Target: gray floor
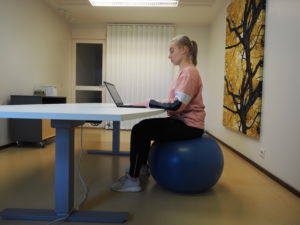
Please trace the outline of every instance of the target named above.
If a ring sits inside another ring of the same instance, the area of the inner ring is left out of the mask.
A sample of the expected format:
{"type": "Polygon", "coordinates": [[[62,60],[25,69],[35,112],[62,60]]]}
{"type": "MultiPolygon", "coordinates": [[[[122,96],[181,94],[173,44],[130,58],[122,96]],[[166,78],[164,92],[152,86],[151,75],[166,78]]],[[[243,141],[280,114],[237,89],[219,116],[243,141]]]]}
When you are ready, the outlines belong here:
{"type": "MultiPolygon", "coordinates": [[[[88,186],[89,193],[87,201],[81,206],[82,210],[130,211],[130,220],[125,224],[132,225],[229,225],[300,225],[300,199],[296,197],[224,147],[222,147],[225,158],[225,167],[221,178],[215,187],[206,193],[193,195],[186,195],[171,192],[162,188],[150,177],[144,191],[139,193],[118,193],[110,191],[109,187],[118,177],[124,174],[124,170],[128,165],[128,157],[120,157],[89,155],[85,154],[81,163],[82,173],[88,186]]],[[[51,143],[46,148],[26,147],[22,148],[12,147],[0,151],[0,209],[12,207],[19,208],[34,208],[53,209],[54,186],[53,182],[54,172],[54,158],[55,144],[51,143]]],[[[0,224],[22,225],[29,224],[45,225],[49,222],[41,221],[12,221],[0,219],[0,224]]],[[[76,205],[80,199],[83,192],[76,172],[76,185],[75,189],[76,205]]],[[[90,140],[86,140],[88,147],[98,145],[90,140]]],[[[65,224],[75,224],[79,225],[88,223],[69,222],[65,224]]],[[[79,153],[79,144],[76,140],[77,158],[79,153]]]]}

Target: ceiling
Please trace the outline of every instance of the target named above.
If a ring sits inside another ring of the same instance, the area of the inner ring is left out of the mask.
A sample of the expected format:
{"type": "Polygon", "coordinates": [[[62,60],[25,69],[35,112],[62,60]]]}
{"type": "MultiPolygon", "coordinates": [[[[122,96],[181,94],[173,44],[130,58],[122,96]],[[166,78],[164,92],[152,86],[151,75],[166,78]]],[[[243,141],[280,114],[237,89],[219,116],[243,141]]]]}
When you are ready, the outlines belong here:
{"type": "Polygon", "coordinates": [[[134,7],[92,7],[88,0],[43,0],[67,19],[69,23],[74,24],[92,25],[96,24],[119,23],[149,23],[153,24],[158,23],[184,25],[206,25],[210,24],[221,6],[224,4],[225,0],[180,0],[179,7],[173,8],[162,8],[154,7],[156,8],[134,7]]]}

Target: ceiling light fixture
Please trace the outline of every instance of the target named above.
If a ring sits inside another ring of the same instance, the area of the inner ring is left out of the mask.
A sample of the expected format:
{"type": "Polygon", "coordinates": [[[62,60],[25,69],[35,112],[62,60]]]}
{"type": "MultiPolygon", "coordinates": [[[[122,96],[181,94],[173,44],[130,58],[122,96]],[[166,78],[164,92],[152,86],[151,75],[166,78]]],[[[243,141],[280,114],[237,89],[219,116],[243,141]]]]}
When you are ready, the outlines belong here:
{"type": "Polygon", "coordinates": [[[178,1],[180,0],[89,0],[92,5],[95,6],[103,6],[122,7],[177,7],[178,5],[178,1]]]}

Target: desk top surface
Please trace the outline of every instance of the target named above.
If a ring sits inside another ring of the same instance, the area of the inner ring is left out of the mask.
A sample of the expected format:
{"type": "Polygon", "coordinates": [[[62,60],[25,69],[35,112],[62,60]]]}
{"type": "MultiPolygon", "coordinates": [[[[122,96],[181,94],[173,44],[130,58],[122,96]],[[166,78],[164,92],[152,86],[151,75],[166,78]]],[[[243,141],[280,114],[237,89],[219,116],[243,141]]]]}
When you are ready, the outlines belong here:
{"type": "Polygon", "coordinates": [[[43,104],[21,105],[0,105],[0,118],[7,118],[30,119],[41,119],[64,120],[106,120],[119,121],[128,120],[146,117],[155,115],[160,114],[165,111],[161,109],[141,108],[117,108],[114,104],[106,103],[76,103],[70,104],[43,104]]]}

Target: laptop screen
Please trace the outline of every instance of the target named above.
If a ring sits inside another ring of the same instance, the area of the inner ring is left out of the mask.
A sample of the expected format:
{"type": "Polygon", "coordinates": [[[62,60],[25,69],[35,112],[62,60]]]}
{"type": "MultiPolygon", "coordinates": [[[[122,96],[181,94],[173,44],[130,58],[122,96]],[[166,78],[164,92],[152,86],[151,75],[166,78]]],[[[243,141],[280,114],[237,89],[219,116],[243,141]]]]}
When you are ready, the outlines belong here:
{"type": "Polygon", "coordinates": [[[122,99],[121,98],[118,93],[114,85],[110,83],[106,82],[104,82],[104,83],[108,90],[113,100],[117,106],[119,105],[123,105],[122,99]]]}

